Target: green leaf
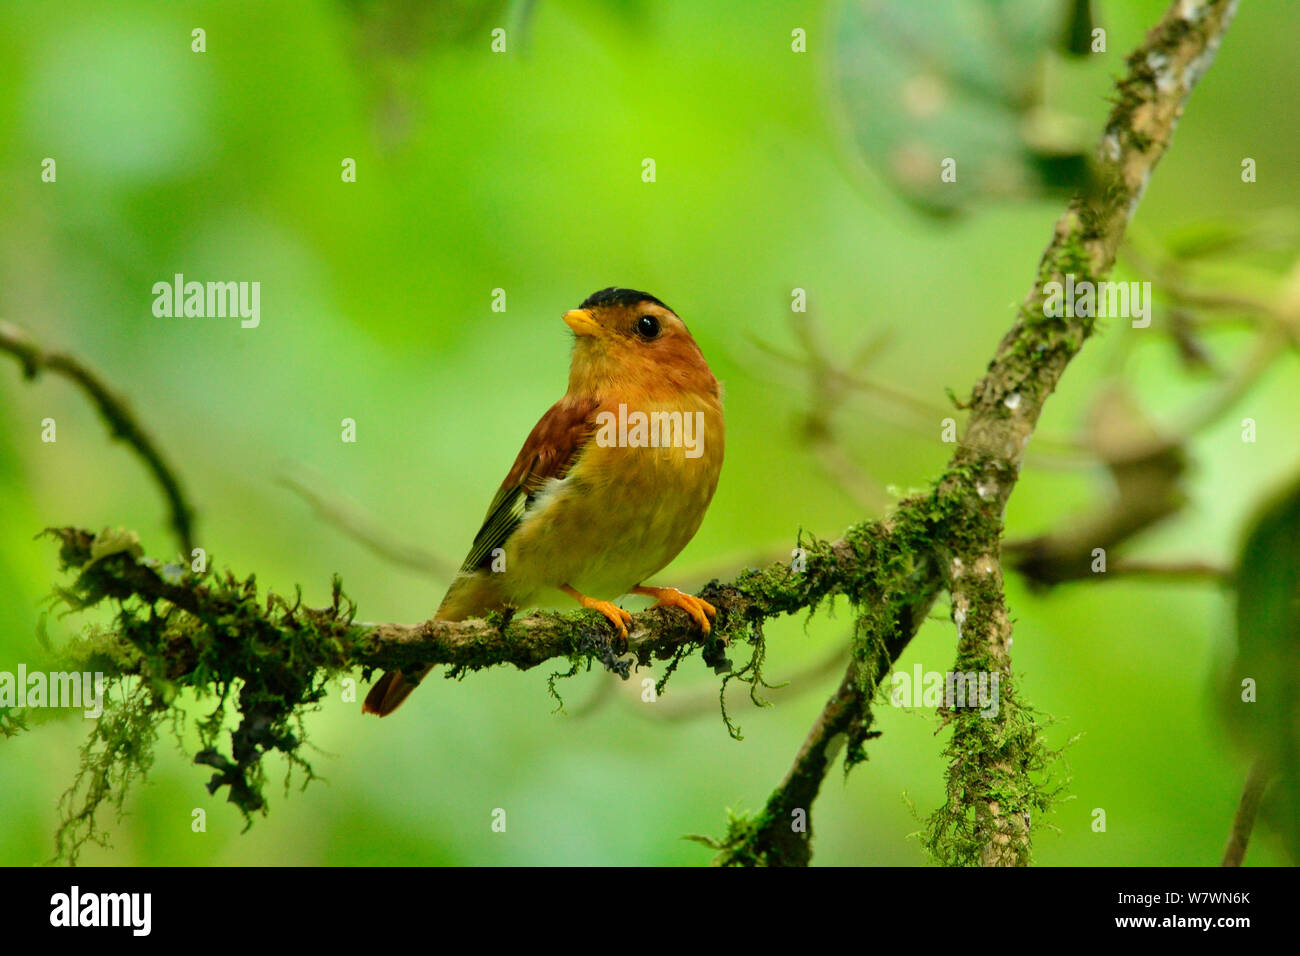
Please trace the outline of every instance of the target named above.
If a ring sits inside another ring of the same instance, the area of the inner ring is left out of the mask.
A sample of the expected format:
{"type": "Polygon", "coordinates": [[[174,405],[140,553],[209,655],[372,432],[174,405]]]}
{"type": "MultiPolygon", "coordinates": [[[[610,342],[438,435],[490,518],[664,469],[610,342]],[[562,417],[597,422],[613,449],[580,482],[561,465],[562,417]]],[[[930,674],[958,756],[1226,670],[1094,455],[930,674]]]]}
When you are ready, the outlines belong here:
{"type": "Polygon", "coordinates": [[[1250,215],[1238,213],[1231,219],[1197,221],[1174,228],[1165,241],[1169,254],[1175,258],[1186,262],[1249,254],[1256,254],[1262,250],[1277,249],[1290,255],[1300,249],[1300,233],[1293,215],[1250,215]]]}
{"type": "Polygon", "coordinates": [[[1066,26],[1061,39],[1062,51],[1074,56],[1086,56],[1091,52],[1092,42],[1092,32],[1097,23],[1092,6],[1092,0],[1067,0],[1068,13],[1066,26]]]}
{"type": "Polygon", "coordinates": [[[1237,655],[1229,673],[1226,701],[1229,724],[1254,757],[1263,757],[1275,775],[1263,806],[1264,818],[1281,833],[1291,857],[1300,863],[1300,482],[1264,508],[1246,537],[1238,562],[1237,655]]]}
{"type": "Polygon", "coordinates": [[[1070,194],[1086,183],[1088,168],[1083,130],[1073,118],[1048,111],[1041,104],[1041,59],[1060,39],[1066,6],[1035,0],[849,0],[842,6],[836,30],[836,85],[849,131],[860,152],[907,200],[935,215],[956,212],[978,197],[1018,197],[1070,194]],[[955,160],[956,181],[941,181],[941,164],[947,159],[955,160]]]}

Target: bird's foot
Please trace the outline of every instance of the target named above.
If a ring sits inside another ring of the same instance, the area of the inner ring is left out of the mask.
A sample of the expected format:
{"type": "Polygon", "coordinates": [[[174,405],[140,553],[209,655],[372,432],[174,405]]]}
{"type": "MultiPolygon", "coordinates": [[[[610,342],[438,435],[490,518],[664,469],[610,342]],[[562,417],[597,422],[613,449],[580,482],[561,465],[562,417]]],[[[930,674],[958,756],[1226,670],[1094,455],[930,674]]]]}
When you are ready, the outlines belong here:
{"type": "Polygon", "coordinates": [[[632,614],[610,602],[589,597],[566,585],[561,588],[585,608],[598,611],[608,619],[625,641],[628,636],[627,626],[632,623],[632,614]]]}
{"type": "Polygon", "coordinates": [[[706,636],[711,632],[711,618],[715,618],[717,613],[716,608],[707,601],[674,588],[666,588],[637,586],[633,589],[634,593],[655,597],[658,601],[653,607],[676,607],[685,610],[699,626],[706,636]]]}

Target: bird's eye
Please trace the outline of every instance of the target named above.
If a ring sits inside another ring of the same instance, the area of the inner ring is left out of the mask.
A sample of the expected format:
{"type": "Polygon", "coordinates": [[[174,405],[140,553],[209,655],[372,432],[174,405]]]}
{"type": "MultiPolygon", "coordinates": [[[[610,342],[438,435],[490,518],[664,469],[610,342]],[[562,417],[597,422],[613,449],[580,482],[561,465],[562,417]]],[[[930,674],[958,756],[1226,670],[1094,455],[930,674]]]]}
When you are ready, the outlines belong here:
{"type": "Polygon", "coordinates": [[[647,341],[652,340],[658,336],[661,330],[659,319],[652,315],[647,314],[639,317],[636,322],[635,327],[637,334],[647,341]]]}

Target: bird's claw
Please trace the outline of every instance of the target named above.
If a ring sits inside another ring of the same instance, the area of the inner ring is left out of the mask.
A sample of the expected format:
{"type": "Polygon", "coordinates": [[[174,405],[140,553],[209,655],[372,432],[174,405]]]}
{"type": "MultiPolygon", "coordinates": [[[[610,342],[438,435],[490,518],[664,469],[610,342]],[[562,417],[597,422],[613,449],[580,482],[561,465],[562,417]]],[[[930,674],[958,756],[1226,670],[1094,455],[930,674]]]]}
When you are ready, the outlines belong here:
{"type": "MultiPolygon", "coordinates": [[[[706,636],[710,634],[712,629],[711,619],[716,618],[717,610],[713,605],[701,598],[683,592],[674,588],[645,588],[642,592],[648,592],[658,599],[654,607],[675,607],[686,611],[701,629],[706,636]]],[[[726,639],[722,636],[721,640],[726,644],[726,639]]]]}
{"type": "Polygon", "coordinates": [[[580,592],[568,585],[561,585],[560,589],[570,595],[584,608],[597,611],[607,618],[625,642],[628,637],[628,627],[632,622],[632,617],[630,613],[611,602],[590,597],[580,592]]]}
{"type": "Polygon", "coordinates": [[[599,600],[592,600],[586,606],[590,609],[598,611],[606,617],[624,640],[628,639],[628,627],[632,622],[632,617],[629,612],[611,602],[599,600]]]}

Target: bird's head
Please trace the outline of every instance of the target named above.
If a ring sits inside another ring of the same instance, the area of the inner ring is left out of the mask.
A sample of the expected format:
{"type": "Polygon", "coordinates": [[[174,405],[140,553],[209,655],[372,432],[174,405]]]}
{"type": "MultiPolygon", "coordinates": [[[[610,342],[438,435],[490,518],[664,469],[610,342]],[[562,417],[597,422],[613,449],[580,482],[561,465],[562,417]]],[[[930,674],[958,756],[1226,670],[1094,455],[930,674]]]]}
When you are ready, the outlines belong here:
{"type": "Polygon", "coordinates": [[[569,384],[570,394],[599,395],[616,390],[635,389],[651,395],[683,391],[716,395],[719,387],[700,350],[682,320],[661,301],[652,295],[628,289],[608,288],[590,295],[578,308],[565,313],[563,318],[575,334],[569,384]]]}

